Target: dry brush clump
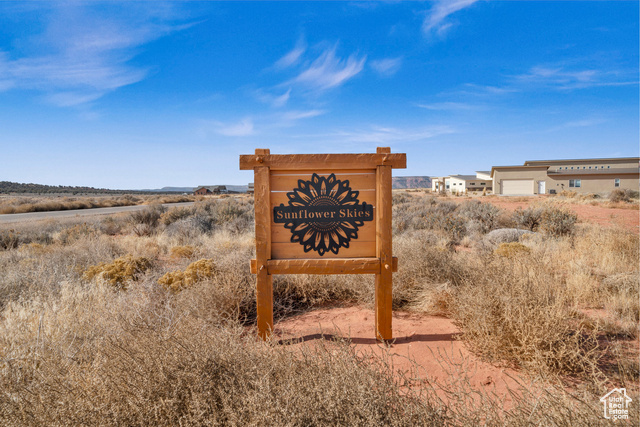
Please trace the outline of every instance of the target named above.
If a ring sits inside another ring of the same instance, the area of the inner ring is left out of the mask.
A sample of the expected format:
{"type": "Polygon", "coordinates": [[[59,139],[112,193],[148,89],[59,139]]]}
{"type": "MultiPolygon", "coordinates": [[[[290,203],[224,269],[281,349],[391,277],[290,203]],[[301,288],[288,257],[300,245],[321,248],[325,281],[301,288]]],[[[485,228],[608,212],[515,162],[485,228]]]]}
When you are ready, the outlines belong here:
{"type": "Polygon", "coordinates": [[[571,234],[574,230],[577,219],[577,215],[566,207],[559,204],[548,203],[533,205],[525,209],[519,208],[512,214],[517,225],[530,231],[540,231],[553,236],[563,236],[571,234]]]}
{"type": "Polygon", "coordinates": [[[158,283],[164,286],[172,292],[178,292],[195,284],[200,281],[212,278],[217,274],[217,269],[212,259],[203,259],[189,264],[184,271],[178,270],[172,272],[168,272],[159,279],[158,283]]]}
{"type": "Polygon", "coordinates": [[[84,279],[90,281],[95,279],[104,281],[108,283],[116,289],[121,290],[126,290],[129,281],[137,281],[152,265],[152,261],[144,257],[135,257],[130,254],[127,254],[108,263],[104,262],[97,265],[91,266],[84,271],[83,276],[84,279]]]}
{"type": "Polygon", "coordinates": [[[628,189],[615,189],[610,193],[609,197],[609,201],[613,203],[617,203],[621,202],[628,203],[632,203],[635,199],[636,203],[639,198],[639,192],[634,190],[628,189]]]}

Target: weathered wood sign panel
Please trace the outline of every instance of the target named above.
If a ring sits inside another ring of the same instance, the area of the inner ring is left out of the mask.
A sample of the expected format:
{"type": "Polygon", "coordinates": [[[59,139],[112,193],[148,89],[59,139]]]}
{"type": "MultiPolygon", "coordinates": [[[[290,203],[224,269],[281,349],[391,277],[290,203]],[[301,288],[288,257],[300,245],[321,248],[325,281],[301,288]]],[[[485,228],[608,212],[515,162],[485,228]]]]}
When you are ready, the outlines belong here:
{"type": "Polygon", "coordinates": [[[391,298],[392,272],[397,271],[397,260],[391,255],[391,168],[406,168],[406,154],[391,154],[390,148],[378,148],[376,154],[271,155],[268,149],[256,149],[255,155],[240,155],[240,169],[254,169],[256,252],[256,259],[251,262],[252,273],[257,274],[258,321],[259,334],[265,339],[271,333],[273,326],[272,274],[376,274],[376,337],[383,340],[391,340],[391,298]]]}

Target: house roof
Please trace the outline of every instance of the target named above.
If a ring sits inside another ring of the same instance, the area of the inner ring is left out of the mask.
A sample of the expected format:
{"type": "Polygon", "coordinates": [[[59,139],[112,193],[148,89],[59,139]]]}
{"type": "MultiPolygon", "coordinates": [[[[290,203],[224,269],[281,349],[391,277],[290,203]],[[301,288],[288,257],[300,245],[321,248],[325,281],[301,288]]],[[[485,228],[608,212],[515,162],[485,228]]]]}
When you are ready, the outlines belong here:
{"type": "Polygon", "coordinates": [[[465,181],[474,180],[478,180],[478,178],[474,175],[450,175],[450,179],[451,178],[459,179],[465,181]]]}
{"type": "Polygon", "coordinates": [[[580,175],[584,176],[595,175],[611,175],[634,174],[640,174],[640,169],[636,168],[613,168],[609,169],[587,169],[565,170],[561,170],[557,171],[553,170],[548,170],[547,173],[549,175],[564,175],[568,176],[573,175],[580,175]]]}
{"type": "Polygon", "coordinates": [[[534,166],[526,165],[513,165],[509,166],[493,166],[491,172],[491,177],[493,177],[495,170],[544,170],[548,169],[549,165],[538,165],[534,166]]]}
{"type": "Polygon", "coordinates": [[[211,191],[221,190],[225,190],[227,186],[223,185],[201,185],[203,186],[199,186],[193,191],[196,191],[200,189],[205,188],[211,191]]]}
{"type": "Polygon", "coordinates": [[[598,158],[576,159],[569,159],[547,160],[531,160],[525,161],[524,165],[543,165],[550,164],[548,165],[556,164],[572,162],[640,162],[640,157],[620,157],[618,158],[598,158]]]}

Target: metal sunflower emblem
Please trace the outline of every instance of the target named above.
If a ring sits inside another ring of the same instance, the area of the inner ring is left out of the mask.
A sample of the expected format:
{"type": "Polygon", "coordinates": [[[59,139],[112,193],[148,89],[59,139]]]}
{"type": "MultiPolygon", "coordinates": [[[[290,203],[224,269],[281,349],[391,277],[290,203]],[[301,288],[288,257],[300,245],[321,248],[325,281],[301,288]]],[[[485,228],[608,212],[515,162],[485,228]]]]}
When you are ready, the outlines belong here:
{"type": "Polygon", "coordinates": [[[337,180],[334,173],[325,178],[314,173],[310,181],[298,180],[298,187],[287,193],[288,200],[288,207],[283,204],[274,208],[274,222],[283,223],[285,228],[290,230],[292,234],[290,242],[302,244],[305,253],[314,250],[321,256],[330,251],[336,255],[341,247],[348,248],[351,239],[357,239],[359,227],[363,226],[365,221],[373,221],[373,206],[366,203],[360,204],[358,198],[359,192],[351,189],[348,180],[337,180]]]}

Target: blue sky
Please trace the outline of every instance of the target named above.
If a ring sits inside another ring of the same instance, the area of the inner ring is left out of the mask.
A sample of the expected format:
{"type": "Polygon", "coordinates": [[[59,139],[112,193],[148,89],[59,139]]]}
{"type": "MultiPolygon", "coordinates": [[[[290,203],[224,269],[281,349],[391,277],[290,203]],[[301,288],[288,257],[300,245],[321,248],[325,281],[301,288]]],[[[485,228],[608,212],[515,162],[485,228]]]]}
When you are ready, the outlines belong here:
{"type": "Polygon", "coordinates": [[[127,189],[210,184],[245,184],[253,179],[251,172],[238,170],[238,155],[252,153],[255,148],[270,148],[273,154],[306,153],[375,152],[376,146],[390,146],[393,152],[407,152],[408,169],[394,171],[394,176],[463,174],[537,159],[639,156],[639,10],[638,1],[541,2],[452,0],[427,2],[36,2],[0,2],[0,180],[127,189]]]}

